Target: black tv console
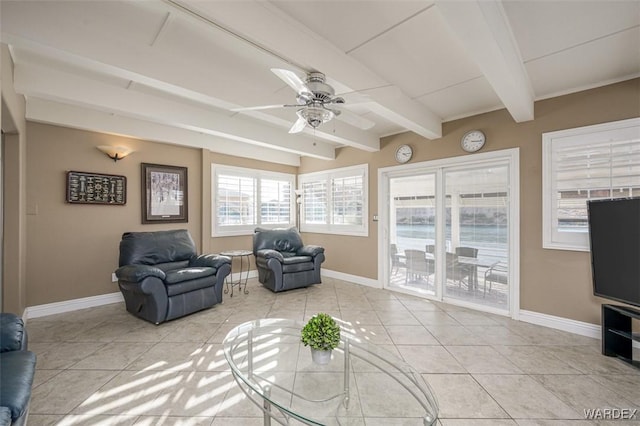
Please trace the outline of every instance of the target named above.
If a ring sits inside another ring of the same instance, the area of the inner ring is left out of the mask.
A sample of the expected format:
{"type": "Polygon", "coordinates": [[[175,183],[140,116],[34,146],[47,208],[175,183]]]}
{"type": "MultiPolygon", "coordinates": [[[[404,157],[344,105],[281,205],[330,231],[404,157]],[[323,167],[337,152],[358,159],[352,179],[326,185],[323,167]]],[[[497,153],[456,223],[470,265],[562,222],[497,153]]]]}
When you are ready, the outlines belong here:
{"type": "Polygon", "coordinates": [[[632,328],[632,319],[640,319],[640,310],[618,305],[602,304],[602,354],[608,356],[616,356],[640,369],[640,362],[633,360],[633,341],[640,341],[640,333],[633,333],[632,328]]]}

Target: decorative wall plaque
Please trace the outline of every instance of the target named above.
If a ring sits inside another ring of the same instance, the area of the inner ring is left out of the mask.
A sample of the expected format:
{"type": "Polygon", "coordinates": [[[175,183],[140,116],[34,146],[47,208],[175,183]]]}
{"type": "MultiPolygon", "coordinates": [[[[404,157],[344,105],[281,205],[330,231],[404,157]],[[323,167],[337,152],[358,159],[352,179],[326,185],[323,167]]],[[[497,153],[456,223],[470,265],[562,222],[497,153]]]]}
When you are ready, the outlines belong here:
{"type": "Polygon", "coordinates": [[[67,174],[67,189],[66,200],[68,203],[91,204],[126,205],[126,176],[82,172],[70,171],[67,174]]]}

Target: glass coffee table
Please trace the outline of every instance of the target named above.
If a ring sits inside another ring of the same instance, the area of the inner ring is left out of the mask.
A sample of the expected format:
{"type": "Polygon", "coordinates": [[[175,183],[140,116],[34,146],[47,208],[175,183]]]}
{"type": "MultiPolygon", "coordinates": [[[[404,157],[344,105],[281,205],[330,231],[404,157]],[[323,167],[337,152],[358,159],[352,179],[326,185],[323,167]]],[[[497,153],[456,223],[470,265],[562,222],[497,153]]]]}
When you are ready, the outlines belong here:
{"type": "Polygon", "coordinates": [[[310,350],[300,342],[300,331],[305,324],[285,319],[261,319],[244,323],[231,330],[224,339],[224,354],[239,387],[264,413],[264,425],[270,425],[272,421],[285,425],[301,423],[311,425],[331,425],[364,424],[373,419],[380,424],[431,425],[436,423],[438,408],[435,396],[420,374],[399,358],[351,333],[349,324],[338,321],[341,326],[341,343],[333,352],[331,361],[326,365],[319,365],[312,362],[310,350]]]}

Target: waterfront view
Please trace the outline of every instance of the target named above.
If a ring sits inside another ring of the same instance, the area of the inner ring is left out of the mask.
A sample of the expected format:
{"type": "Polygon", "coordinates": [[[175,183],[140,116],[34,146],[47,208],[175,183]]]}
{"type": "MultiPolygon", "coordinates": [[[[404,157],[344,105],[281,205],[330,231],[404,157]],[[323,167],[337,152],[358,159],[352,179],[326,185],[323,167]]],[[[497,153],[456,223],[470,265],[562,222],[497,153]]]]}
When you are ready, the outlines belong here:
{"type": "MultiPolygon", "coordinates": [[[[508,228],[504,225],[460,225],[460,246],[471,247],[478,248],[478,258],[498,261],[507,259],[508,247],[508,228]]],[[[431,224],[396,224],[396,243],[399,253],[407,249],[415,249],[424,250],[426,244],[435,244],[435,225],[431,224]]],[[[446,243],[446,251],[452,251],[455,249],[451,247],[451,228],[448,224],[445,229],[446,243]]]]}

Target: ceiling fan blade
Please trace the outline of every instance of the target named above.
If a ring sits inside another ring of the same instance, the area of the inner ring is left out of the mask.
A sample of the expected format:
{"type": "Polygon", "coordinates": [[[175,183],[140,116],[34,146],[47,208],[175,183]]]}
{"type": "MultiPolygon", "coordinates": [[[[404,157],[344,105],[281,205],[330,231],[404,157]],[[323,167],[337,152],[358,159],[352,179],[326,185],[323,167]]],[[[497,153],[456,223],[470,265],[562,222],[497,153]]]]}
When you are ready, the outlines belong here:
{"type": "Polygon", "coordinates": [[[235,112],[242,111],[261,110],[278,108],[295,107],[299,107],[299,105],[295,105],[280,104],[276,105],[268,105],[249,107],[232,108],[231,111],[237,111],[235,112]]]}
{"type": "Polygon", "coordinates": [[[356,105],[365,103],[372,102],[371,97],[367,94],[356,91],[351,91],[353,92],[341,93],[340,92],[339,96],[344,99],[346,104],[351,105],[356,105]]]}
{"type": "Polygon", "coordinates": [[[298,119],[293,125],[290,129],[288,133],[294,134],[295,133],[300,133],[305,128],[307,124],[306,120],[302,117],[299,117],[298,119]]]}
{"type": "Polygon", "coordinates": [[[294,72],[284,69],[272,68],[271,71],[282,80],[296,91],[296,93],[309,93],[311,92],[304,81],[296,74],[294,72]]]}
{"type": "Polygon", "coordinates": [[[340,114],[337,114],[335,118],[346,123],[359,128],[363,130],[367,130],[371,128],[376,124],[372,121],[344,109],[340,109],[340,114]]]}

